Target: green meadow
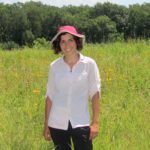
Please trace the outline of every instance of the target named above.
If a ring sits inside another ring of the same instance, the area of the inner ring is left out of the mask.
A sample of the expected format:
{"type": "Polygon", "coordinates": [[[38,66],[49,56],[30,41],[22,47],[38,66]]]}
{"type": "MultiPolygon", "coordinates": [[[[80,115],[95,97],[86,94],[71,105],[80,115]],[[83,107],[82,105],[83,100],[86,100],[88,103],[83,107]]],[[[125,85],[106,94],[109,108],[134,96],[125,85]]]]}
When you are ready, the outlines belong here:
{"type": "MultiPolygon", "coordinates": [[[[93,142],[94,146],[94,150],[150,150],[150,43],[147,41],[132,42],[125,43],[119,42],[107,44],[86,44],[82,53],[95,59],[99,68],[102,82],[102,92],[100,122],[100,132],[98,137],[93,142]]],[[[5,51],[0,50],[0,150],[53,150],[53,146],[51,142],[45,141],[43,137],[43,128],[44,114],[45,96],[49,64],[59,56],[53,54],[53,51],[44,49],[32,49],[26,48],[21,50],[5,51]]]]}

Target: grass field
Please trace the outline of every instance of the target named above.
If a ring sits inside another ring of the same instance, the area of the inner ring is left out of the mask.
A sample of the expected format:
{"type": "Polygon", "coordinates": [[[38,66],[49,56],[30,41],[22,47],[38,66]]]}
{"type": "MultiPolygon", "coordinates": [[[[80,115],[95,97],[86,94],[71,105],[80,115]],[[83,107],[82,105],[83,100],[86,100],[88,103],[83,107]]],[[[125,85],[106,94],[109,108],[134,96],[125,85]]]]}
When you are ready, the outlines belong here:
{"type": "MultiPolygon", "coordinates": [[[[100,135],[93,141],[94,145],[94,150],[150,150],[150,43],[142,41],[140,42],[119,43],[107,44],[86,45],[82,53],[95,59],[99,67],[102,81],[102,99],[101,104],[100,127],[100,135]]],[[[45,94],[48,72],[49,63],[59,56],[54,55],[52,51],[41,49],[39,50],[27,48],[19,51],[16,50],[12,51],[0,51],[0,150],[45,150],[47,149],[52,150],[52,144],[45,141],[42,134],[43,129],[45,94]]]]}

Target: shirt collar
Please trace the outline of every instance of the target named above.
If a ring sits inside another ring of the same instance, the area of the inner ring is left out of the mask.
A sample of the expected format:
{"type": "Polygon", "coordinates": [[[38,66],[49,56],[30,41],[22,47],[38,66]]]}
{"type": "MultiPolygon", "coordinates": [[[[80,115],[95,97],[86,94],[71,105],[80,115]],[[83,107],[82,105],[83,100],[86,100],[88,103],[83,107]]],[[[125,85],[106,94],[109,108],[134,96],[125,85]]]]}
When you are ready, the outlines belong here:
{"type": "Polygon", "coordinates": [[[80,58],[79,59],[80,62],[84,62],[84,58],[85,59],[83,55],[80,53],[79,54],[80,58]]]}
{"type": "MultiPolygon", "coordinates": [[[[85,56],[83,55],[79,52],[79,62],[87,62],[85,60],[85,56]]],[[[63,58],[61,58],[64,63],[64,56],[61,57],[63,58]]]]}

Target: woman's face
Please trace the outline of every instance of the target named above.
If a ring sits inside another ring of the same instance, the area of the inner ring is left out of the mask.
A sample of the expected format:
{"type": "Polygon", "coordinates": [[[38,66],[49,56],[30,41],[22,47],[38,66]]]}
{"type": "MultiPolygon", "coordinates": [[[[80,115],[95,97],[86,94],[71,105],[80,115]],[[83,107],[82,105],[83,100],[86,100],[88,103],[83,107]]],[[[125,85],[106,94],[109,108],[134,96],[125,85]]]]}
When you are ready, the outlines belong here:
{"type": "Polygon", "coordinates": [[[64,54],[71,53],[77,51],[77,47],[76,42],[74,39],[73,35],[72,35],[68,33],[66,33],[66,34],[61,36],[60,45],[60,47],[61,49],[64,54]]]}

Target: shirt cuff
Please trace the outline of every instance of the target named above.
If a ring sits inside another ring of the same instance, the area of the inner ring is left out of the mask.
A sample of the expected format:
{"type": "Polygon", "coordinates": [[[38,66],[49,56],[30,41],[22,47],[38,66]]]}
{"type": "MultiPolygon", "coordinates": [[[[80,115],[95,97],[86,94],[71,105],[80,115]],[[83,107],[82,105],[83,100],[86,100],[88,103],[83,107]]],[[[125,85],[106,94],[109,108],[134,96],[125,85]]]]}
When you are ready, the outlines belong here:
{"type": "Polygon", "coordinates": [[[100,92],[100,85],[96,85],[98,86],[93,86],[91,89],[90,93],[89,94],[91,100],[93,97],[96,93],[96,92],[100,92]]]}

